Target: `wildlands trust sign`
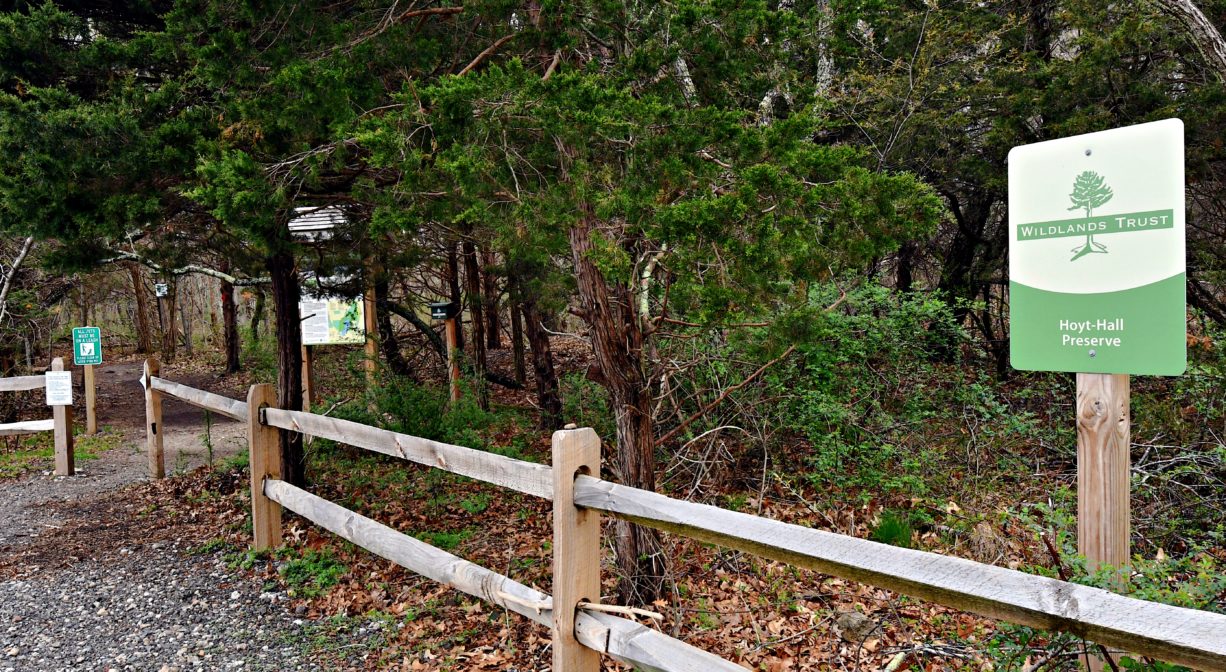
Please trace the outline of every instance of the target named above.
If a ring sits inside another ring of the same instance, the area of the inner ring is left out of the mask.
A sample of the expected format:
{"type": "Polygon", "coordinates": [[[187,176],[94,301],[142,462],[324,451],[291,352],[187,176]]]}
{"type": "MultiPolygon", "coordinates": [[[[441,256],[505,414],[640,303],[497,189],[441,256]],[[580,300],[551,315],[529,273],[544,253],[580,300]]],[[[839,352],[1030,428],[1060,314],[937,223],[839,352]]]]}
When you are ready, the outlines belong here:
{"type": "Polygon", "coordinates": [[[1186,331],[1183,125],[1173,119],[1014,148],[1009,157],[1010,292],[1011,359],[1015,369],[1169,375],[1182,374],[1186,365],[1186,331]],[[1077,211],[1081,216],[1068,218],[1068,211],[1077,211]]]}

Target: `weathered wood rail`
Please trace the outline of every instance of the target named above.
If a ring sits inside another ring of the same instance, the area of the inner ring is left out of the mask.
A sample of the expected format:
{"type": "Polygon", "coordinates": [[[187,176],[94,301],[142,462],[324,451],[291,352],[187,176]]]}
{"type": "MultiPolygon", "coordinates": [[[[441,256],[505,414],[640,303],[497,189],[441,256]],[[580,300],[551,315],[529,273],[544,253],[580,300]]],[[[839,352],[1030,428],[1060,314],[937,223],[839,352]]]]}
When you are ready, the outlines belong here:
{"type": "Polygon", "coordinates": [[[160,377],[160,363],[155,359],[147,359],[144,364],[142,382],[145,391],[146,411],[146,431],[147,455],[150,477],[156,479],[164,478],[165,472],[162,413],[162,400],[165,395],[213,413],[242,422],[248,420],[248,406],[245,402],[191,387],[160,377]]]}
{"type": "MultiPolygon", "coordinates": [[[[51,419],[46,419],[0,424],[0,437],[27,435],[53,431],[54,453],[54,474],[62,476],[72,476],[75,472],[75,464],[73,426],[73,410],[71,406],[53,406],[51,419]]],[[[0,392],[20,392],[46,389],[46,377],[38,375],[0,378],[0,392]]],[[[52,362],[51,371],[63,371],[65,366],[62,358],[55,358],[52,362]]]]}
{"type": "MultiPolygon", "coordinates": [[[[598,652],[646,670],[708,672],[743,668],[636,623],[584,605],[599,602],[599,595],[587,594],[599,572],[599,537],[591,538],[593,520],[598,535],[600,513],[820,572],[889,589],[995,619],[1055,631],[1065,631],[1105,645],[1204,670],[1226,670],[1226,616],[1139,600],[1098,589],[925,551],[906,549],[685,501],[600,480],[597,472],[599,443],[591,429],[555,432],[553,461],[563,473],[546,466],[322,416],[271,408],[274,397],[270,386],[254,386],[246,406],[251,445],[253,517],[257,548],[279,545],[282,506],[368,550],[420,574],[553,628],[555,671],[591,672],[593,659],[574,648],[598,652]],[[277,431],[297,431],[455,473],[554,501],[554,584],[558,599],[443,551],[280,480],[277,431]]],[[[233,399],[224,404],[188,387],[186,394],[218,408],[238,409],[233,399]]],[[[160,386],[166,395],[185,391],[181,387],[160,386]]]]}

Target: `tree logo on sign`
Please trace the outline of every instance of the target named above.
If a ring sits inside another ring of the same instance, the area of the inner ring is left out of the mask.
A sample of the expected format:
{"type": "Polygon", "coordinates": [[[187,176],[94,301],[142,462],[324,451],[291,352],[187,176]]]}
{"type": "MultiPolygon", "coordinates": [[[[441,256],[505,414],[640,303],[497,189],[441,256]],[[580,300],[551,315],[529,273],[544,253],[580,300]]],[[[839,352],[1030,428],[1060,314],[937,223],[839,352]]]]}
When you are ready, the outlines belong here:
{"type": "MultiPolygon", "coordinates": [[[[1073,205],[1068,210],[1083,209],[1087,218],[1091,217],[1094,209],[1099,207],[1111,200],[1114,194],[1112,189],[1105,183],[1105,179],[1096,172],[1086,170],[1075,178],[1072,192],[1069,196],[1073,205]]],[[[1085,245],[1073,248],[1074,255],[1071,262],[1093,253],[1107,253],[1107,246],[1093,241],[1093,233],[1087,233],[1085,245]]]]}

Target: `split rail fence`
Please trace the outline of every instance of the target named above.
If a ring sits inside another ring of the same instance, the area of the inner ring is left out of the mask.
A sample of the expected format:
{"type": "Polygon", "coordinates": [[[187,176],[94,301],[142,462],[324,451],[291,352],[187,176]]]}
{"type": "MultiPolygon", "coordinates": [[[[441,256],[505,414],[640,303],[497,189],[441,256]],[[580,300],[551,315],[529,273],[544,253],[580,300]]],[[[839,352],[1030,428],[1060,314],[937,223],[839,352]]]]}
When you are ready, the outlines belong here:
{"type": "Polygon", "coordinates": [[[553,434],[552,467],[305,412],[278,410],[272,385],[253,385],[245,403],[157,378],[155,362],[147,386],[151,452],[160,451],[160,396],[168,395],[248,424],[255,549],[280,546],[282,508],[288,509],[343,538],[419,574],[502,607],[551,628],[555,672],[591,672],[599,669],[600,653],[643,670],[666,672],[733,672],[744,668],[628,619],[600,611],[600,514],[847,579],[878,586],[991,618],[1048,630],[1069,632],[1098,643],[1202,670],[1226,670],[1226,616],[1140,600],[1103,590],[940,554],[891,546],[685,501],[599,479],[600,441],[592,429],[563,430],[553,434]],[[402,533],[280,479],[279,431],[299,432],[432,467],[553,501],[553,587],[551,596],[402,533]]]}
{"type": "MultiPolygon", "coordinates": [[[[62,476],[72,476],[75,472],[73,421],[73,406],[52,406],[52,418],[47,419],[0,424],[0,437],[28,435],[50,431],[54,433],[54,474],[62,476]]],[[[46,379],[41,375],[0,378],[0,392],[19,392],[45,389],[46,379]]],[[[63,358],[55,358],[52,362],[51,371],[65,371],[63,358]]]]}

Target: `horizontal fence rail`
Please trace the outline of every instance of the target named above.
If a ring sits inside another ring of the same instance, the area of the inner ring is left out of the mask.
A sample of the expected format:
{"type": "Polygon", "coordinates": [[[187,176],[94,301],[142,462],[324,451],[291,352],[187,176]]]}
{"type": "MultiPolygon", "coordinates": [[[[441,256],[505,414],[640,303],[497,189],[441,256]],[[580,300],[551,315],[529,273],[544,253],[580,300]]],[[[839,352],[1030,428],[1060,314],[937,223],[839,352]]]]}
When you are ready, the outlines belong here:
{"type": "Polygon", "coordinates": [[[45,420],[26,421],[4,424],[0,424],[0,436],[15,436],[26,435],[44,432],[53,431],[55,427],[54,419],[47,419],[45,420]]]}
{"type": "Polygon", "coordinates": [[[205,410],[239,421],[246,421],[248,413],[247,404],[242,401],[190,387],[159,377],[152,377],[150,381],[151,389],[205,410]]]}
{"type": "MultiPolygon", "coordinates": [[[[573,482],[573,505],[664,531],[909,595],[998,620],[1081,636],[1088,640],[1199,669],[1226,670],[1226,615],[1144,601],[1099,589],[935,553],[902,548],[685,501],[579,474],[573,482]]],[[[275,436],[256,439],[253,432],[277,429],[300,432],[447,471],[550,500],[555,498],[552,467],[313,414],[272,408],[270,387],[254,406],[176,384],[155,384],[155,388],[206,408],[248,412],[253,442],[275,451],[275,436]]],[[[278,479],[275,461],[264,460],[271,469],[258,477],[260,496],[278,510],[282,506],[366,549],[422,575],[546,625],[555,625],[552,597],[502,575],[443,551],[278,479]]],[[[629,620],[580,607],[575,620],[575,639],[585,646],[642,669],[664,672],[717,672],[744,668],[629,620]]]]}
{"type": "Polygon", "coordinates": [[[685,501],[580,475],[575,484],[575,503],[629,521],[847,579],[878,586],[992,618],[1044,629],[1070,632],[1096,642],[1203,669],[1226,670],[1226,616],[1125,597],[1112,592],[930,552],[902,548],[685,501]]]}
{"type": "MultiPolygon", "coordinates": [[[[71,405],[57,405],[51,407],[52,419],[15,422],[0,425],[0,437],[20,436],[48,432],[53,432],[54,474],[58,476],[70,476],[76,473],[75,465],[73,427],[73,409],[71,405]]],[[[46,389],[46,379],[45,375],[32,375],[0,378],[0,392],[19,392],[46,389]]],[[[66,369],[62,358],[57,357],[52,360],[50,370],[60,372],[66,369]]],[[[90,394],[87,389],[87,401],[90,394]]]]}
{"type": "Polygon", "coordinates": [[[45,376],[37,375],[31,376],[24,376],[0,378],[0,392],[16,392],[43,389],[45,385],[45,376]]]}
{"type": "Polygon", "coordinates": [[[263,412],[263,422],[270,426],[331,440],[465,476],[534,496],[551,500],[553,492],[550,467],[479,450],[439,442],[377,428],[350,421],[303,412],[266,408],[263,412]]]}
{"type": "MultiPolygon", "coordinates": [[[[548,627],[553,623],[551,597],[516,581],[423,542],[280,480],[264,480],[264,494],[273,501],[349,541],[421,575],[502,607],[548,627]]],[[[744,672],[744,668],[630,620],[603,613],[580,610],[576,620],[575,637],[586,646],[639,669],[654,672],[744,672]]]]}

